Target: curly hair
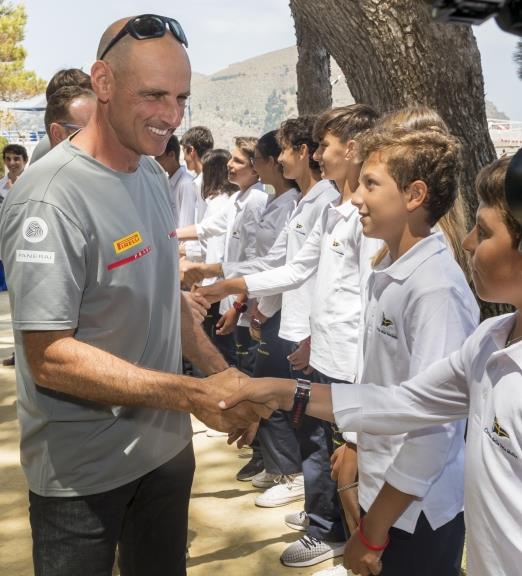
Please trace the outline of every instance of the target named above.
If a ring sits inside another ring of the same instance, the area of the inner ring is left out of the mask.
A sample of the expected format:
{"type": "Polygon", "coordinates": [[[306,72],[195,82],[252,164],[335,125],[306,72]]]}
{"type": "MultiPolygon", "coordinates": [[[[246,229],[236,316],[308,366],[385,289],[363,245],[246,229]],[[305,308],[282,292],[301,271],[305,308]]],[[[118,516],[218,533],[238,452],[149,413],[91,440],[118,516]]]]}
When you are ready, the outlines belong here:
{"type": "Polygon", "coordinates": [[[364,161],[372,154],[379,153],[381,161],[385,162],[389,173],[401,191],[405,191],[412,182],[420,180],[426,183],[428,190],[428,196],[424,206],[428,214],[428,222],[432,227],[453,205],[457,196],[460,172],[462,167],[461,146],[458,139],[436,126],[422,130],[413,130],[402,127],[383,128],[364,133],[358,140],[359,157],[364,161]]]}
{"type": "Polygon", "coordinates": [[[314,127],[317,117],[313,115],[306,115],[295,118],[291,118],[284,121],[281,125],[278,131],[277,137],[281,147],[290,146],[296,149],[302,145],[306,145],[308,149],[309,161],[309,166],[311,170],[320,171],[319,164],[313,159],[313,155],[318,147],[318,142],[314,140],[314,127]]]}

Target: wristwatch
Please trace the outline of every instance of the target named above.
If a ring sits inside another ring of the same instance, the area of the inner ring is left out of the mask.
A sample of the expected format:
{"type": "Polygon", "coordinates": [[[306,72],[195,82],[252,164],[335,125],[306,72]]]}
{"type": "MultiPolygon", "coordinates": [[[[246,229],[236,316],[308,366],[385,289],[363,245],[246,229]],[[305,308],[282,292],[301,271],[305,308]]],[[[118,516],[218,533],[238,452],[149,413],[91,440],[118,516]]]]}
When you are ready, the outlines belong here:
{"type": "Polygon", "coordinates": [[[311,395],[311,381],[304,379],[297,379],[296,384],[296,388],[294,396],[294,401],[291,413],[291,423],[293,428],[296,429],[300,427],[311,395]]]}
{"type": "Polygon", "coordinates": [[[243,302],[234,301],[233,304],[234,309],[239,313],[244,313],[248,310],[248,306],[247,303],[243,302]]]}

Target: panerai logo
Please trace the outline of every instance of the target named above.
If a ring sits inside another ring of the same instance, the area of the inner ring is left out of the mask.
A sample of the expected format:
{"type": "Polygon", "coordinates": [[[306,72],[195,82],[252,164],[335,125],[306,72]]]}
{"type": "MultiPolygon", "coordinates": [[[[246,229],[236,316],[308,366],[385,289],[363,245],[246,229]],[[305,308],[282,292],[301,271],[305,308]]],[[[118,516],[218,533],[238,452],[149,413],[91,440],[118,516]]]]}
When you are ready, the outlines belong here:
{"type": "Polygon", "coordinates": [[[508,455],[518,460],[518,456],[511,450],[502,443],[500,442],[499,438],[510,440],[510,437],[508,433],[501,425],[495,415],[493,422],[491,431],[488,427],[484,427],[484,431],[493,443],[499,447],[508,455]]]}
{"type": "Polygon", "coordinates": [[[396,339],[398,338],[397,335],[394,323],[391,319],[387,318],[383,312],[380,325],[377,327],[377,331],[382,334],[396,339]]]}

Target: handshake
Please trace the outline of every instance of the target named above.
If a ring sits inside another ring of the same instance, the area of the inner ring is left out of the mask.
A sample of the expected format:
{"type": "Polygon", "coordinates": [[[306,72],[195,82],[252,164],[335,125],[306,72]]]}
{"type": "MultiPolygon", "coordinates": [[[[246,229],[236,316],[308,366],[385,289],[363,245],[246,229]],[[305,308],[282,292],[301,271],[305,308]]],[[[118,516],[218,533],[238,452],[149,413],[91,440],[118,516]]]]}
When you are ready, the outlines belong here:
{"type": "Polygon", "coordinates": [[[273,411],[278,409],[291,410],[292,406],[295,387],[295,380],[289,380],[273,378],[252,379],[234,368],[230,368],[224,371],[201,380],[194,379],[197,383],[192,391],[192,413],[200,420],[210,427],[229,433],[229,444],[238,441],[238,446],[251,443],[256,433],[258,423],[260,418],[269,418],[273,411]]]}

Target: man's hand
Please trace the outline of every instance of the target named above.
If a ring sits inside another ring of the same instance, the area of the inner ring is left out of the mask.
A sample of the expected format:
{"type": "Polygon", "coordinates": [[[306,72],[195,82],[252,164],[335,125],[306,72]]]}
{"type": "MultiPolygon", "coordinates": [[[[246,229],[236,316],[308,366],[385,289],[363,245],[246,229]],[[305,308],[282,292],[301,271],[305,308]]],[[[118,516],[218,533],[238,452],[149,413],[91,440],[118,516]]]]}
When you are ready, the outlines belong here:
{"type": "Polygon", "coordinates": [[[202,268],[203,264],[201,263],[193,262],[183,257],[184,258],[180,258],[180,272],[182,275],[183,281],[182,279],[183,284],[189,287],[193,285],[202,281],[205,277],[202,268]]]}
{"type": "MultiPolygon", "coordinates": [[[[363,545],[359,537],[359,528],[352,534],[345,547],[343,564],[346,568],[351,570],[354,574],[363,576],[378,575],[382,569],[382,563],[380,559],[382,555],[383,551],[374,551],[370,550],[363,545]]],[[[365,534],[367,538],[369,537],[365,534]]]]}
{"type": "MultiPolygon", "coordinates": [[[[237,324],[239,317],[239,313],[232,307],[223,314],[220,318],[216,324],[216,334],[222,336],[229,334],[233,331],[237,324]]],[[[195,293],[199,294],[199,291],[195,293]]]]}
{"type": "Polygon", "coordinates": [[[183,291],[182,294],[185,297],[191,308],[193,317],[198,323],[202,323],[206,318],[208,309],[210,308],[210,304],[203,298],[193,292],[183,291]]]}
{"type": "Polygon", "coordinates": [[[214,429],[236,435],[239,437],[249,430],[252,424],[258,424],[259,416],[257,407],[248,402],[243,402],[225,411],[219,408],[219,401],[225,395],[239,395],[245,383],[248,383],[249,378],[234,368],[230,368],[219,373],[208,377],[199,381],[200,385],[193,394],[192,411],[195,416],[208,426],[214,429]]]}
{"type": "Polygon", "coordinates": [[[310,341],[310,336],[300,343],[297,349],[291,354],[287,357],[293,369],[297,371],[301,371],[305,374],[311,374],[314,370],[309,366],[310,352],[311,348],[310,341]]]}

